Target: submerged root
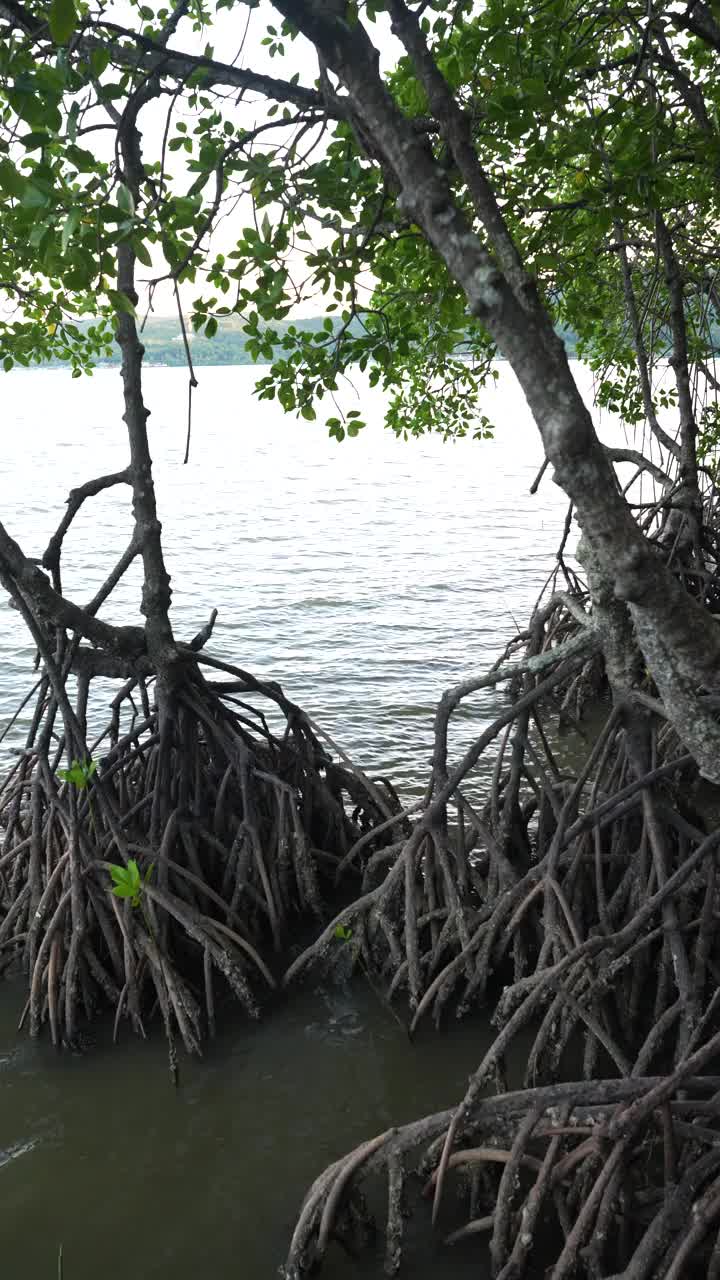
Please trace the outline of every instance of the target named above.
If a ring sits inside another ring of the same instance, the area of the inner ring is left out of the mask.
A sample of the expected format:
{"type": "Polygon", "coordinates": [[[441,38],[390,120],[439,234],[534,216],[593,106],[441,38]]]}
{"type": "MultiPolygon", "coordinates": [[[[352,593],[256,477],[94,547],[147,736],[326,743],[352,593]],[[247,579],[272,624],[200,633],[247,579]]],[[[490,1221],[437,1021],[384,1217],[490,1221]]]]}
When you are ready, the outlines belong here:
{"type": "MultiPolygon", "coordinates": [[[[433,771],[423,805],[391,819],[392,841],[365,861],[362,892],[291,966],[286,982],[311,963],[334,955],[329,944],[338,923],[351,935],[359,961],[391,1000],[406,1000],[411,1032],[429,1014],[436,1022],[453,1006],[458,1016],[492,998],[498,1032],[457,1108],[374,1139],[329,1168],[309,1191],[288,1258],[285,1275],[295,1280],[323,1260],[338,1207],[351,1189],[383,1172],[388,1178],[386,1270],[395,1275],[403,1252],[403,1214],[396,1208],[419,1169],[446,1242],[489,1247],[493,1276],[511,1280],[542,1264],[552,1280],[577,1275],[628,1280],[720,1274],[720,1081],[703,1075],[720,1056],[720,939],[717,931],[719,830],[692,807],[698,769],[665,720],[654,691],[644,689],[610,708],[596,638],[581,594],[554,596],[510,649],[526,645],[525,655],[445,694],[436,717],[433,771]],[[449,718],[466,697],[503,679],[515,698],[452,771],[447,766],[449,718]],[[544,728],[553,714],[576,722],[590,700],[603,720],[579,770],[562,766],[544,728]],[[488,1085],[497,1085],[521,1035],[527,1091],[484,1099],[488,1085]],[[484,749],[501,739],[490,796],[477,803],[472,773],[484,749]],[[446,1189],[460,1174],[464,1181],[458,1194],[465,1207],[455,1224],[446,1189]],[[569,1086],[544,1083],[570,1076],[569,1086]]],[[[361,839],[342,865],[364,851],[361,839]]]]}
{"type": "MultiPolygon", "coordinates": [[[[405,994],[411,1032],[429,1014],[437,1022],[452,1003],[459,1015],[503,989],[494,1015],[501,1033],[478,1073],[478,1087],[494,1076],[517,1033],[532,1025],[537,1033],[528,1061],[527,1084],[554,1077],[565,1055],[584,1037],[586,1077],[607,1071],[646,1073],[656,1062],[675,1062],[707,1025],[703,1017],[720,971],[720,948],[714,928],[719,831],[709,832],[688,798],[698,775],[693,761],[660,719],[641,704],[604,710],[602,726],[580,769],[572,774],[560,765],[543,727],[548,709],[564,707],[568,691],[582,681],[588,698],[599,693],[596,637],[578,599],[560,595],[536,615],[525,638],[529,653],[515,664],[502,662],[487,676],[448,692],[437,710],[434,770],[421,812],[398,812],[387,822],[388,844],[365,859],[362,894],[339,914],[284,975],[288,983],[309,964],[336,956],[335,931],[342,925],[361,964],[392,1000],[405,994]],[[519,695],[483,734],[452,773],[447,767],[448,727],[452,712],[473,692],[501,680],[512,681],[519,695]],[[480,807],[473,798],[473,772],[483,751],[506,730],[489,796],[480,807]],[[647,974],[660,975],[652,1008],[642,994],[647,974]]],[[[362,836],[338,866],[341,872],[367,847],[362,836]]]]}
{"type": "Polygon", "coordinates": [[[687,1059],[672,1075],[567,1083],[477,1100],[464,1114],[448,1160],[441,1157],[455,1114],[448,1110],[382,1134],[339,1159],[317,1179],[306,1197],[283,1272],[287,1280],[301,1280],[323,1260],[347,1197],[386,1182],[388,1211],[382,1218],[387,1241],[386,1274],[396,1275],[405,1249],[411,1262],[412,1242],[407,1240],[406,1216],[395,1208],[406,1191],[415,1211],[436,1193],[440,1177],[455,1193],[446,1197],[437,1223],[447,1247],[463,1243],[489,1254],[492,1276],[505,1280],[523,1275],[526,1266],[543,1267],[548,1280],[565,1280],[573,1274],[644,1280],[659,1274],[675,1280],[694,1274],[705,1275],[718,1251],[720,1224],[720,1078],[695,1073],[720,1051],[720,1042],[687,1059]]]}
{"type": "Polygon", "coordinates": [[[34,1036],[47,1023],[54,1043],[74,1043],[80,1022],[108,1005],[115,1011],[115,1031],[124,1018],[142,1035],[154,1009],[160,1012],[170,1039],[177,1033],[188,1050],[199,1051],[202,1038],[215,1029],[217,1000],[230,992],[253,1017],[263,994],[276,985],[268,955],[287,947],[289,921],[301,915],[327,918],[326,895],[334,893],[335,870],[352,845],[364,837],[367,856],[377,853],[388,836],[373,833],[387,823],[398,803],[390,787],[331,757],[305,715],[278,688],[203,654],[192,658],[162,712],[151,701],[153,681],[129,679],[115,698],[107,730],[85,750],[77,749],[78,727],[86,720],[82,688],[76,717],[63,715],[44,681],[26,747],[0,791],[0,972],[22,964],[30,978],[24,1018],[34,1036]],[[136,864],[141,881],[133,898],[112,895],[111,869],[136,864]],[[59,770],[68,742],[80,768],[59,770]]]}

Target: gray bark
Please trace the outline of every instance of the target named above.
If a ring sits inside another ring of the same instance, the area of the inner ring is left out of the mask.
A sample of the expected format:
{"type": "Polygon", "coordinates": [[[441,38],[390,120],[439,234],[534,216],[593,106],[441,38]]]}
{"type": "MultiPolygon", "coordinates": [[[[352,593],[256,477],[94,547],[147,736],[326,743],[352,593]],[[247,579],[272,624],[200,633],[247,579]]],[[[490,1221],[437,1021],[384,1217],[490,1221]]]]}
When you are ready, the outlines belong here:
{"type": "Polygon", "coordinates": [[[18,589],[33,614],[49,626],[75,632],[111,655],[132,662],[145,651],[145,638],[141,627],[119,627],[108,624],[96,618],[89,612],[63,596],[52,587],[45,573],[25,554],[0,523],[0,573],[18,589]]]}
{"type": "MultiPolygon", "coordinates": [[[[149,413],[144,402],[142,390],[142,365],[144,350],[140,342],[134,315],[120,310],[117,316],[117,339],[122,355],[122,376],[126,423],[130,450],[130,467],[135,525],[134,542],[140,549],[144,569],[141,609],[144,617],[148,653],[159,674],[165,673],[176,661],[178,656],[169,615],[171,600],[170,578],[165,565],[152,470],[147,428],[149,413]]],[[[140,202],[143,173],[140,151],[140,137],[136,123],[139,106],[157,92],[148,84],[126,109],[118,133],[125,181],[137,206],[140,202]]],[[[118,290],[134,307],[138,300],[135,284],[135,252],[130,241],[125,239],[118,247],[118,290]]]]}

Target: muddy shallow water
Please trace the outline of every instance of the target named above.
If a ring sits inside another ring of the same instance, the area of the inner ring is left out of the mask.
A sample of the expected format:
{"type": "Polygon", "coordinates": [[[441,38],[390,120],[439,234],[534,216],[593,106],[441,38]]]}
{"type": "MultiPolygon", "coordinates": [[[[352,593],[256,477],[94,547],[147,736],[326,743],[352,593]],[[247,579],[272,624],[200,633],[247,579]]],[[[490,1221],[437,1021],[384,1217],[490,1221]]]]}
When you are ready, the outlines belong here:
{"type": "MultiPolygon", "coordinates": [[[[0,1005],[0,1227],[4,1276],[54,1277],[59,1243],[63,1245],[65,1280],[117,1280],[209,1276],[244,1280],[276,1274],[306,1185],[332,1160],[368,1136],[456,1102],[492,1035],[482,1018],[469,1019],[438,1036],[428,1029],[412,1044],[362,980],[349,988],[312,982],[258,1026],[232,1016],[202,1062],[182,1060],[179,1090],[172,1090],[161,1036],[141,1045],[127,1035],[113,1048],[110,1024],[97,1029],[87,1055],[56,1055],[47,1044],[33,1044],[13,1026],[21,991],[8,988],[0,1005]]],[[[420,1219],[414,1243],[412,1276],[431,1275],[432,1265],[420,1219]]],[[[477,1275],[477,1251],[446,1255],[450,1275],[477,1275]]],[[[338,1251],[329,1275],[373,1274],[372,1256],[348,1268],[338,1251]]]]}

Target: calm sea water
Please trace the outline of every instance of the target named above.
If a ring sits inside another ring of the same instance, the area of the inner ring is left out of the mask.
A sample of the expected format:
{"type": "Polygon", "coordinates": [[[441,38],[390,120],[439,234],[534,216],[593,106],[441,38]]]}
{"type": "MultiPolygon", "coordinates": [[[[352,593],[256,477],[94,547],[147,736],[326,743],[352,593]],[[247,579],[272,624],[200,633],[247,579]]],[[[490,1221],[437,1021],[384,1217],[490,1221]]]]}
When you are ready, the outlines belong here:
{"type": "MultiPolygon", "coordinates": [[[[190,464],[183,467],[185,379],[179,370],[150,370],[146,376],[151,435],[178,634],[190,638],[215,606],[221,611],[211,650],[278,681],[360,761],[392,776],[406,796],[419,790],[426,776],[434,704],[446,686],[487,667],[517,625],[522,627],[551,565],[565,516],[566,500],[547,477],[534,498],[527,493],[540,461],[539,443],[518,388],[505,368],[483,407],[499,426],[496,439],[484,442],[398,441],[382,430],[382,399],[360,388],[369,427],[356,440],[337,446],[319,425],[292,422],[252,397],[252,369],[201,369],[190,464]]],[[[65,1253],[65,1280],[198,1280],[251,1280],[275,1274],[307,1184],[330,1160],[375,1131],[457,1101],[491,1034],[485,1023],[467,1021],[447,1036],[424,1035],[413,1047],[366,989],[330,990],[317,980],[257,1028],[234,1018],[202,1063],[184,1063],[180,1092],[169,1089],[163,1042],[109,1044],[108,1028],[99,1028],[97,1049],[85,1058],[54,1055],[45,1043],[31,1044],[14,1029],[24,997],[18,985],[0,989],[0,1240],[4,1274],[13,1280],[51,1280],[61,1242],[65,1253]]],[[[71,486],[126,465],[118,372],[104,371],[75,383],[62,371],[3,377],[4,436],[0,462],[0,510],[6,526],[30,554],[41,555],[71,486]]],[[[129,538],[128,492],[122,488],[91,501],[67,540],[65,592],[88,600],[129,538]]],[[[32,651],[17,613],[0,603],[0,723],[32,682],[32,651]]],[[[138,577],[131,573],[104,614],[112,622],[130,622],[137,615],[138,577]]],[[[492,717],[503,696],[489,693],[460,721],[459,738],[467,738],[492,717]]],[[[438,1253],[418,1239],[410,1275],[437,1275],[438,1253]]],[[[452,1252],[442,1274],[478,1277],[477,1254],[452,1252]]],[[[330,1275],[357,1274],[334,1255],[330,1275]]],[[[22,742],[21,725],[8,742],[22,742]]]]}
{"type": "MultiPolygon", "coordinates": [[[[146,373],[151,439],[178,635],[191,638],[215,606],[220,611],[211,650],[278,681],[356,757],[414,789],[429,757],[433,707],[445,687],[492,662],[499,648],[525,620],[552,563],[566,511],[565,497],[547,477],[533,498],[528,491],[541,459],[539,441],[518,388],[503,366],[499,384],[486,395],[486,412],[500,427],[493,441],[444,443],[439,437],[400,442],[382,427],[382,398],[363,389],[361,402],[370,424],[358,438],[337,445],[321,425],[295,422],[252,396],[254,373],[250,368],[202,369],[196,400],[191,461],[183,467],[186,385],[182,370],[156,368],[146,373]]],[[[3,377],[4,440],[0,461],[0,510],[6,526],[30,554],[41,556],[73,484],[124,467],[127,457],[118,371],[107,369],[75,382],[63,370],[3,377]]],[[[129,489],[121,486],[88,502],[66,538],[64,591],[82,601],[90,598],[130,538],[129,489]]],[[[31,679],[32,647],[18,613],[0,603],[0,725],[6,721],[31,679]]],[[[101,615],[116,623],[138,618],[139,574],[135,565],[101,615]]],[[[461,732],[468,737],[498,709],[498,695],[481,696],[461,732]]],[[[19,744],[26,716],[11,739],[19,744]]]]}

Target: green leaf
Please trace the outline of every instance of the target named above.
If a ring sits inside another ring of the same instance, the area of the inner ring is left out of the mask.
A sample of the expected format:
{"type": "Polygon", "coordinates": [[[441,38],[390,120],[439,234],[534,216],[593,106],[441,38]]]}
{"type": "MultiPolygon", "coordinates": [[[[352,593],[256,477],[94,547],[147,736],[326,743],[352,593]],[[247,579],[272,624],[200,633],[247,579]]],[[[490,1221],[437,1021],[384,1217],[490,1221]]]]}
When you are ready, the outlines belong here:
{"type": "Polygon", "coordinates": [[[197,214],[201,202],[200,198],[178,197],[173,201],[168,215],[171,219],[175,229],[183,229],[192,225],[197,214]]]}
{"type": "Polygon", "coordinates": [[[58,771],[58,775],[66,782],[79,788],[83,789],[86,784],[86,776],[83,766],[77,761],[73,761],[69,769],[62,771],[58,771]]]}
{"type": "Polygon", "coordinates": [[[61,234],[61,246],[63,253],[66,253],[70,242],[81,222],[82,218],[82,209],[78,207],[71,209],[64,222],[61,234]]]}
{"type": "Polygon", "coordinates": [[[117,311],[121,312],[130,316],[135,320],[139,319],[134,305],[131,300],[124,292],[113,290],[108,290],[108,296],[117,311]]]}
{"type": "Polygon", "coordinates": [[[55,42],[61,44],[67,43],[77,27],[78,17],[74,0],[52,0],[49,16],[49,24],[52,37],[55,42]]]}
{"type": "Polygon", "coordinates": [[[13,163],[7,159],[2,159],[0,162],[0,188],[16,198],[22,199],[26,189],[27,181],[17,169],[13,163]]]}
{"type": "Polygon", "coordinates": [[[120,183],[117,188],[116,198],[118,207],[125,213],[131,217],[135,214],[135,205],[133,197],[128,187],[124,184],[120,183]]]}
{"type": "MultiPolygon", "coordinates": [[[[127,866],[111,864],[109,869],[114,885],[112,891],[117,897],[130,900],[133,907],[137,907],[140,903],[143,887],[137,862],[133,859],[129,859],[127,866]]],[[[146,883],[154,864],[150,864],[145,879],[146,883]]]]}
{"type": "Polygon", "coordinates": [[[74,144],[77,134],[77,130],[80,106],[78,101],[73,102],[67,118],[66,128],[67,136],[70,142],[74,144]]]}
{"type": "Polygon", "coordinates": [[[36,209],[45,207],[49,202],[49,198],[46,192],[45,192],[31,182],[26,182],[21,202],[23,208],[30,209],[36,209]]]}
{"type": "Polygon", "coordinates": [[[132,241],[133,247],[137,258],[139,262],[148,267],[152,267],[152,258],[146,246],[142,240],[135,236],[132,241]]]}
{"type": "Polygon", "coordinates": [[[110,62],[110,53],[108,49],[102,48],[95,48],[90,55],[90,65],[94,77],[99,79],[107,68],[110,62]]]}

